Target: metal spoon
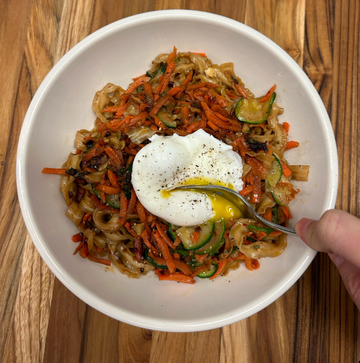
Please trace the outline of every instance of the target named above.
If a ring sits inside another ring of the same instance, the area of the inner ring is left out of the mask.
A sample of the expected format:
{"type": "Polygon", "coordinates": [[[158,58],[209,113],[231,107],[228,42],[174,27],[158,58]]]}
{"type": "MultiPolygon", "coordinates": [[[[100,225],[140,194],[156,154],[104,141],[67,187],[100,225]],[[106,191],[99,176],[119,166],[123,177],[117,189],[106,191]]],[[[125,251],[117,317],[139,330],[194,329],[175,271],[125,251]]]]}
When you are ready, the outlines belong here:
{"type": "Polygon", "coordinates": [[[211,192],[222,196],[229,200],[237,206],[242,212],[246,211],[252,218],[257,220],[267,226],[284,233],[292,235],[297,235],[294,229],[289,228],[279,225],[267,220],[261,216],[255,211],[251,205],[245,198],[235,191],[225,187],[216,185],[184,185],[186,186],[177,187],[171,190],[177,190],[194,189],[211,192]]]}

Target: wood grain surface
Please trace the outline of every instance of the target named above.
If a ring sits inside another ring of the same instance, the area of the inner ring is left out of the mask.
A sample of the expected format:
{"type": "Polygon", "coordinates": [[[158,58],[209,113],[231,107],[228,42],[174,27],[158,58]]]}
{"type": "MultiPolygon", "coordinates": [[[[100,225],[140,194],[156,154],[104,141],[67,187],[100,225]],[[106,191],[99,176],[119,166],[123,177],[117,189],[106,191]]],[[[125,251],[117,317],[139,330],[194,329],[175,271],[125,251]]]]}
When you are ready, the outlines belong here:
{"type": "Polygon", "coordinates": [[[360,217],[360,127],[358,121],[360,114],[360,59],[358,54],[360,50],[360,1],[354,0],[67,0],[0,0],[0,107],[1,117],[0,150],[0,294],[0,362],[213,362],[229,363],[238,362],[358,362],[360,358],[359,313],[346,291],[337,271],[327,255],[319,254],[305,273],[291,289],[267,308],[247,319],[220,329],[195,333],[168,333],[145,330],[119,322],[100,313],[79,300],[57,280],[39,256],[26,230],[19,206],[15,182],[16,149],[21,126],[27,109],[33,96],[43,79],[57,61],[73,46],[89,34],[114,21],[139,13],[163,9],[191,9],[220,14],[245,23],[271,38],[291,55],[305,71],[319,92],[330,115],[338,146],[340,173],[337,207],[360,217]]]}

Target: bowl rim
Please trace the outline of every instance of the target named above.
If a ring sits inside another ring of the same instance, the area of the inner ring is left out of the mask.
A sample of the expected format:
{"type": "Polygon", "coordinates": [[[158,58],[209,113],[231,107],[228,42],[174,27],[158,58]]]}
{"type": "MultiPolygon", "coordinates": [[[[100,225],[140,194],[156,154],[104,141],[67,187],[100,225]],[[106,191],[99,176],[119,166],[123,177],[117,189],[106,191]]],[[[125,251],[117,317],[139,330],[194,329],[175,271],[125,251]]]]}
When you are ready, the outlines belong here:
{"type": "Polygon", "coordinates": [[[330,157],[329,161],[333,177],[329,182],[330,195],[325,210],[334,208],[336,200],[338,185],[338,157],[334,134],[326,109],[319,95],[311,81],[300,67],[283,49],[270,39],[256,30],[242,23],[220,15],[200,11],[182,10],[161,10],[143,13],[121,19],[98,30],[86,37],[66,53],[54,66],[42,82],[35,94],[26,113],[19,139],[16,164],[16,176],[19,201],[25,223],[33,242],[44,261],[59,280],[72,292],[87,304],[113,318],[138,327],[161,331],[182,332],[199,331],[218,328],[251,316],[269,305],[288,290],[300,277],[310,264],[317,253],[311,250],[307,257],[293,275],[289,276],[286,282],[270,295],[250,308],[243,311],[238,310],[231,315],[227,314],[223,315],[221,319],[217,318],[207,322],[180,321],[168,319],[158,320],[127,312],[96,295],[76,281],[66,270],[60,269],[56,258],[42,240],[36,225],[32,220],[26,173],[26,153],[28,145],[27,135],[33,122],[33,117],[45,92],[56,76],[68,63],[75,56],[80,54],[95,42],[106,36],[123,28],[138,23],[171,17],[177,20],[191,18],[195,20],[205,19],[217,23],[225,23],[243,33],[253,40],[255,40],[287,63],[296,74],[313,98],[319,113],[322,117],[322,126],[326,131],[330,157]]]}

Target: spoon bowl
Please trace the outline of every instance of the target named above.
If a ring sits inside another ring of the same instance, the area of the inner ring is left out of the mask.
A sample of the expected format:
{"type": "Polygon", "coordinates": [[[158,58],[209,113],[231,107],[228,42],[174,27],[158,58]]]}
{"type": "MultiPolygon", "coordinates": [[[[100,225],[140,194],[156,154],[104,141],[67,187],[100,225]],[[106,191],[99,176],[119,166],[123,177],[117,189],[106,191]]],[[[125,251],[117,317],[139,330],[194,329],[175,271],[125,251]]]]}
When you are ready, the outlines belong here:
{"type": "Polygon", "coordinates": [[[231,189],[222,186],[216,185],[187,185],[178,187],[171,190],[187,190],[192,189],[211,192],[222,196],[237,206],[242,213],[246,212],[249,216],[256,220],[273,229],[287,234],[293,235],[297,235],[294,229],[282,226],[267,220],[258,214],[247,200],[241,195],[237,192],[231,189]]]}

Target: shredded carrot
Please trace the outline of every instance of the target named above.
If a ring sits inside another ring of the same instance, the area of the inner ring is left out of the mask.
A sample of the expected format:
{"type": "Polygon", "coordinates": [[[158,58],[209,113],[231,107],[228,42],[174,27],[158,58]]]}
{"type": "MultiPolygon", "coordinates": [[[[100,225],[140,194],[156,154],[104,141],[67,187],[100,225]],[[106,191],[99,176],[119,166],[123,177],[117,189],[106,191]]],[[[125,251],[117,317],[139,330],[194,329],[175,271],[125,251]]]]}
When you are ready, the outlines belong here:
{"type": "Polygon", "coordinates": [[[126,110],[129,105],[129,103],[126,103],[126,104],[118,106],[107,107],[100,112],[114,112],[116,113],[118,117],[122,115],[126,110]]]}
{"type": "Polygon", "coordinates": [[[233,99],[238,99],[239,97],[239,96],[234,94],[227,90],[225,90],[226,93],[230,99],[235,100],[233,99]]]}
{"type": "Polygon", "coordinates": [[[216,278],[216,277],[220,275],[223,270],[225,266],[227,261],[226,260],[222,260],[217,263],[218,264],[218,268],[214,275],[210,277],[210,280],[212,280],[216,278]]]}
{"type": "Polygon", "coordinates": [[[114,165],[118,170],[122,166],[122,162],[118,155],[117,154],[111,147],[108,147],[104,149],[106,153],[110,158],[114,164],[114,165]]]}
{"type": "Polygon", "coordinates": [[[196,243],[198,240],[200,236],[200,232],[196,231],[195,231],[191,233],[190,238],[193,243],[196,243]]]}
{"type": "MultiPolygon", "coordinates": [[[[156,262],[156,264],[163,266],[166,266],[166,263],[165,259],[162,258],[157,256],[153,253],[153,251],[149,250],[151,251],[148,251],[149,256],[156,262]]],[[[167,267],[166,268],[167,270],[167,267]]]]}
{"type": "Polygon", "coordinates": [[[191,85],[187,87],[187,91],[195,90],[203,87],[214,88],[218,87],[218,84],[216,83],[202,82],[204,83],[199,83],[191,85]]]}
{"type": "Polygon", "coordinates": [[[76,150],[76,154],[78,155],[82,153],[82,150],[78,150],[80,149],[76,150]]]}
{"type": "Polygon", "coordinates": [[[189,124],[189,107],[182,107],[181,110],[181,118],[184,125],[184,126],[188,126],[189,124]]]}
{"type": "Polygon", "coordinates": [[[158,277],[160,281],[168,280],[169,281],[174,281],[191,284],[195,284],[196,282],[191,276],[187,276],[183,274],[179,273],[172,273],[168,275],[163,274],[159,274],[158,277]]]}
{"type": "Polygon", "coordinates": [[[240,194],[243,196],[245,196],[249,194],[253,191],[253,186],[249,185],[247,186],[241,190],[240,194]]]}
{"type": "Polygon", "coordinates": [[[272,221],[272,208],[267,208],[263,216],[266,220],[271,221],[272,221]]]}
{"type": "Polygon", "coordinates": [[[90,260],[97,263],[103,264],[109,266],[111,266],[111,261],[107,259],[103,258],[99,258],[94,256],[90,254],[89,255],[88,253],[87,258],[90,260]]]}
{"type": "Polygon", "coordinates": [[[294,141],[291,141],[287,142],[287,143],[285,147],[285,151],[290,149],[298,147],[300,145],[299,142],[294,141]]]}
{"type": "Polygon", "coordinates": [[[178,236],[176,236],[176,238],[174,242],[175,247],[176,246],[180,245],[181,241],[180,237],[178,236]]]}
{"type": "Polygon", "coordinates": [[[75,250],[73,254],[74,255],[76,255],[78,251],[79,252],[81,250],[84,244],[83,240],[80,244],[79,242],[79,244],[75,250]]]}
{"type": "Polygon", "coordinates": [[[185,274],[185,275],[189,276],[193,273],[192,272],[189,266],[184,262],[180,261],[176,259],[173,259],[173,261],[175,265],[175,267],[185,274]]]}
{"type": "Polygon", "coordinates": [[[201,121],[197,121],[193,123],[186,128],[186,132],[189,134],[192,133],[201,128],[201,121]]]}
{"type": "Polygon", "coordinates": [[[144,229],[144,230],[141,235],[142,238],[144,243],[150,250],[151,251],[156,251],[154,246],[151,244],[150,239],[148,232],[144,229]]]}
{"type": "Polygon", "coordinates": [[[78,242],[82,241],[83,237],[82,233],[78,233],[78,234],[73,235],[72,240],[74,242],[78,242]]]}
{"type": "Polygon", "coordinates": [[[181,84],[180,86],[183,87],[185,87],[191,82],[193,74],[193,70],[191,70],[185,79],[181,84]]]}
{"type": "Polygon", "coordinates": [[[166,234],[162,227],[158,224],[156,224],[156,227],[159,233],[162,238],[166,243],[167,245],[173,249],[176,249],[176,247],[170,239],[166,234]]]}
{"type": "Polygon", "coordinates": [[[247,99],[248,97],[247,93],[245,91],[238,83],[234,82],[234,85],[237,90],[243,98],[247,99]]]}
{"type": "Polygon", "coordinates": [[[146,77],[146,74],[143,74],[143,75],[132,78],[133,80],[134,81],[135,81],[140,78],[145,77],[146,77]]]}
{"type": "Polygon", "coordinates": [[[251,264],[251,259],[249,258],[245,255],[244,254],[245,264],[248,270],[252,271],[253,269],[252,262],[251,264]]]}
{"type": "Polygon", "coordinates": [[[170,100],[174,100],[172,96],[168,95],[164,95],[164,96],[159,98],[157,102],[154,104],[153,108],[150,112],[149,115],[152,117],[154,117],[158,112],[164,104],[170,100]]]}
{"type": "Polygon", "coordinates": [[[109,169],[107,172],[107,174],[109,178],[110,182],[113,186],[113,187],[118,188],[120,187],[120,185],[117,179],[117,177],[115,173],[111,170],[109,169]]]}
{"type": "Polygon", "coordinates": [[[101,192],[103,192],[107,194],[118,194],[120,192],[120,188],[116,188],[105,185],[97,184],[99,185],[95,186],[95,189],[101,192]]]}
{"type": "Polygon", "coordinates": [[[102,123],[104,124],[100,124],[97,128],[99,132],[102,132],[108,130],[108,128],[107,123],[102,123]]]}
{"type": "Polygon", "coordinates": [[[251,259],[251,264],[254,270],[255,270],[259,269],[260,265],[259,261],[256,259],[251,259]]]}
{"type": "Polygon", "coordinates": [[[267,101],[271,96],[274,92],[276,88],[276,84],[275,83],[267,93],[266,95],[262,97],[259,101],[260,103],[263,102],[267,101]]]}
{"type": "Polygon", "coordinates": [[[292,216],[289,210],[286,206],[280,206],[281,209],[287,219],[289,220],[293,217],[292,216]]]}
{"type": "Polygon", "coordinates": [[[174,87],[170,89],[167,93],[167,95],[174,96],[178,93],[178,92],[184,90],[180,87],[174,87]]]}
{"type": "Polygon", "coordinates": [[[165,129],[166,127],[164,123],[155,115],[154,118],[156,126],[157,126],[162,129],[165,129]]]}
{"type": "Polygon", "coordinates": [[[84,258],[86,258],[87,257],[89,253],[89,249],[87,244],[85,243],[81,249],[80,251],[80,255],[84,258]]]}
{"type": "Polygon", "coordinates": [[[42,171],[42,173],[49,174],[66,175],[67,175],[66,172],[67,169],[57,168],[44,168],[42,171]]]}
{"type": "Polygon", "coordinates": [[[287,134],[289,133],[290,126],[289,123],[285,122],[284,121],[283,126],[287,134]]]}
{"type": "Polygon", "coordinates": [[[101,248],[97,246],[96,245],[96,249],[98,253],[103,251],[103,248],[101,248]]]}
{"type": "Polygon", "coordinates": [[[215,130],[213,131],[218,131],[219,129],[219,127],[218,127],[210,121],[207,122],[209,123],[207,123],[210,128],[211,126],[211,129],[215,130]]]}
{"type": "Polygon", "coordinates": [[[143,76],[138,78],[127,88],[126,93],[130,94],[134,91],[140,86],[144,83],[149,81],[151,78],[147,76],[143,76]]]}
{"type": "Polygon", "coordinates": [[[143,206],[140,202],[141,201],[137,201],[136,206],[136,210],[141,222],[144,223],[144,227],[150,235],[151,234],[151,230],[147,220],[146,214],[145,210],[143,206]]]}
{"type": "Polygon", "coordinates": [[[274,232],[270,232],[268,236],[271,237],[276,237],[281,235],[283,233],[279,231],[272,231],[274,232]]]}
{"type": "Polygon", "coordinates": [[[205,53],[195,52],[191,52],[191,53],[202,56],[202,57],[206,57],[206,54],[205,53]]]}
{"type": "Polygon", "coordinates": [[[290,169],[288,167],[284,162],[280,161],[281,163],[283,174],[284,176],[288,178],[289,177],[290,177],[292,173],[290,169]]]}
{"type": "Polygon", "coordinates": [[[126,221],[126,218],[128,206],[128,201],[126,197],[125,192],[126,191],[122,190],[120,192],[120,210],[118,220],[118,224],[120,225],[124,225],[126,221]]]}
{"type": "Polygon", "coordinates": [[[115,213],[113,214],[119,213],[118,209],[111,207],[99,201],[98,197],[94,194],[90,197],[92,201],[92,202],[96,208],[98,208],[102,210],[108,211],[110,213],[115,213]]]}
{"type": "Polygon", "coordinates": [[[131,196],[129,201],[127,213],[128,215],[133,213],[136,205],[137,199],[137,197],[134,189],[132,189],[131,192],[131,196]]]}
{"type": "Polygon", "coordinates": [[[151,124],[150,127],[153,131],[159,131],[159,129],[155,124],[151,124]]]}
{"type": "Polygon", "coordinates": [[[208,254],[201,255],[195,254],[195,258],[200,262],[202,263],[208,256],[208,254]]]}
{"type": "Polygon", "coordinates": [[[227,107],[229,104],[225,97],[220,95],[211,89],[210,88],[209,94],[213,97],[215,97],[217,102],[218,102],[221,107],[227,107]]]}
{"type": "Polygon", "coordinates": [[[169,54],[167,61],[167,67],[163,77],[160,82],[159,86],[155,88],[155,93],[160,94],[164,92],[170,80],[170,78],[175,68],[176,46],[175,48],[174,46],[173,52],[169,54]]]}
{"type": "Polygon", "coordinates": [[[175,252],[174,254],[173,252],[173,258],[177,260],[180,260],[180,255],[179,254],[175,252]]]}
{"type": "Polygon", "coordinates": [[[153,232],[153,236],[154,236],[158,246],[165,260],[168,267],[170,273],[173,273],[175,270],[175,265],[167,245],[160,235],[158,231],[154,231],[156,232],[153,232]]]}
{"type": "Polygon", "coordinates": [[[82,225],[85,229],[86,227],[86,223],[89,219],[91,222],[91,212],[89,212],[85,214],[82,221],[82,225]]]}

